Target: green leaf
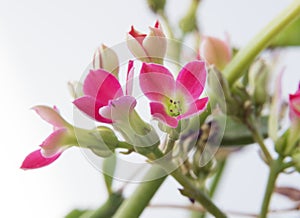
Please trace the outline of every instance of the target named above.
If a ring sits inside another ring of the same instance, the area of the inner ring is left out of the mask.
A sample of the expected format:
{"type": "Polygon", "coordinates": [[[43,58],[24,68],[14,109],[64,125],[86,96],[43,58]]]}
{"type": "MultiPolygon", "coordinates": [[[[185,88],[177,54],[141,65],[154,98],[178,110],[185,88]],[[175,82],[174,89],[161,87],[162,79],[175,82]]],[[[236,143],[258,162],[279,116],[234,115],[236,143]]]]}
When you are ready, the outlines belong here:
{"type": "MultiPolygon", "coordinates": [[[[215,121],[222,123],[224,123],[224,119],[226,119],[226,125],[224,135],[221,144],[223,146],[233,146],[246,145],[254,143],[254,141],[251,133],[245,125],[240,121],[239,120],[229,116],[225,117],[226,116],[219,116],[215,118],[215,121]]],[[[259,125],[258,128],[261,134],[265,137],[267,137],[268,129],[268,117],[264,116],[265,117],[262,117],[258,125],[259,125]]]]}
{"type": "Polygon", "coordinates": [[[64,217],[67,218],[76,218],[83,217],[81,216],[87,212],[89,212],[89,210],[83,210],[75,209],[73,210],[68,214],[64,217]]]}
{"type": "Polygon", "coordinates": [[[270,47],[276,47],[295,46],[300,46],[300,17],[297,19],[292,23],[285,29],[279,34],[275,37],[273,41],[271,42],[270,47]]]}
{"type": "Polygon", "coordinates": [[[114,154],[109,157],[105,158],[103,162],[103,168],[102,166],[104,179],[108,193],[111,194],[112,192],[112,186],[113,178],[116,167],[117,160],[116,158],[116,154],[114,154]]]}

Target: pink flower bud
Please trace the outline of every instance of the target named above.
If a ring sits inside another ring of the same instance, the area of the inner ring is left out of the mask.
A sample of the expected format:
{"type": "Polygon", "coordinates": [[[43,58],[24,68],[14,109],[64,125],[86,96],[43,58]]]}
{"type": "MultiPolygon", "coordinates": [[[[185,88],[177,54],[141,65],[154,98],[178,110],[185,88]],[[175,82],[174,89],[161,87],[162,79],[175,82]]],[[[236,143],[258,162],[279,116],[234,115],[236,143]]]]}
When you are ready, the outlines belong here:
{"type": "Polygon", "coordinates": [[[99,69],[103,69],[113,74],[117,77],[118,77],[119,67],[119,62],[118,57],[114,50],[110,48],[109,48],[103,44],[95,51],[93,58],[93,67],[95,70],[99,69]]]}
{"type": "Polygon", "coordinates": [[[162,63],[162,59],[163,59],[166,53],[167,47],[167,41],[161,27],[160,23],[157,21],[154,27],[148,27],[150,28],[150,32],[147,36],[147,34],[143,34],[139,32],[132,26],[130,31],[127,35],[127,44],[129,49],[135,57],[142,61],[147,62],[149,62],[162,63]]]}
{"type": "Polygon", "coordinates": [[[231,49],[227,42],[221,40],[217,38],[208,36],[204,36],[202,40],[200,47],[200,57],[204,59],[209,65],[214,65],[220,70],[222,70],[231,59],[232,57],[231,49]]]}

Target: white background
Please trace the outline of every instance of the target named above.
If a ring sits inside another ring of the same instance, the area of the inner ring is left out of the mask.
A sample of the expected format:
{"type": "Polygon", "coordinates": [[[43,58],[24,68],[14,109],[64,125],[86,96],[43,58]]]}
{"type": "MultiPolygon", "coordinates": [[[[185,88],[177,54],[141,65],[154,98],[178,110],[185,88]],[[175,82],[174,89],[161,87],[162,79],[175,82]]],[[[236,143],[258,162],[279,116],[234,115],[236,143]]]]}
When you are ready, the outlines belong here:
{"type": "MultiPolygon", "coordinates": [[[[0,217],[60,218],[73,208],[97,208],[106,196],[101,174],[91,166],[78,149],[69,149],[53,164],[45,168],[29,171],[23,171],[19,168],[25,156],[30,152],[38,148],[39,143],[50,133],[51,127],[28,109],[37,104],[57,105],[68,120],[72,122],[72,103],[66,85],[67,81],[79,79],[82,73],[90,61],[94,50],[102,43],[111,46],[124,41],[126,33],[132,24],[142,31],[148,31],[147,27],[155,22],[156,18],[148,9],[144,1],[139,0],[121,1],[112,0],[108,1],[98,0],[75,1],[67,0],[26,0],[0,0],[0,90],[1,96],[0,119],[1,123],[0,154],[0,217]]],[[[204,33],[223,37],[225,32],[229,33],[233,44],[242,46],[261,28],[291,1],[278,0],[206,0],[200,11],[200,20],[204,33]]],[[[266,179],[267,169],[258,157],[256,145],[232,156],[216,198],[217,203],[224,209],[247,212],[258,212],[266,179]]],[[[299,69],[300,49],[290,49],[284,51],[280,62],[280,66],[286,66],[284,95],[294,91],[300,78],[299,69]]],[[[180,186],[170,178],[154,198],[154,203],[177,203],[186,204],[189,202],[179,195],[177,190],[180,186]]],[[[166,8],[173,22],[178,21],[188,6],[189,1],[169,0],[166,8]]],[[[142,217],[166,216],[171,217],[183,217],[186,211],[147,209],[142,217]]],[[[298,175],[280,176],[279,184],[300,187],[298,175]]],[[[285,198],[274,197],[273,208],[282,208],[291,204],[285,198]]]]}

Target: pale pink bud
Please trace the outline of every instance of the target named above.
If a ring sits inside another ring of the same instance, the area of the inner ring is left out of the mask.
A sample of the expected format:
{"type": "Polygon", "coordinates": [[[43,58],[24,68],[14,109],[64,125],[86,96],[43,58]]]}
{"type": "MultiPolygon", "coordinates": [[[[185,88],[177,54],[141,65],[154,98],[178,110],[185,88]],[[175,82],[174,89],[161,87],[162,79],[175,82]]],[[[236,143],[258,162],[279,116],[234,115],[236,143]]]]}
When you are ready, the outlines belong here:
{"type": "Polygon", "coordinates": [[[231,59],[232,58],[232,54],[231,49],[227,42],[224,41],[214,37],[206,36],[202,38],[202,41],[200,47],[200,57],[204,59],[209,65],[214,65],[220,70],[222,70],[231,59]]]}

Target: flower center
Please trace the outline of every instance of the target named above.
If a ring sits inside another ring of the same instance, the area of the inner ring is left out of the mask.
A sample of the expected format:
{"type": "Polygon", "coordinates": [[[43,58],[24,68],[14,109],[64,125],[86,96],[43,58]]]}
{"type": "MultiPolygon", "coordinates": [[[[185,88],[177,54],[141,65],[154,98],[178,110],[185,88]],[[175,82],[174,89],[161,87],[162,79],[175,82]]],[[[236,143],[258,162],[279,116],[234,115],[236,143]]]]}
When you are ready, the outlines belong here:
{"type": "Polygon", "coordinates": [[[167,113],[171,116],[175,117],[179,116],[182,112],[182,109],[180,105],[180,101],[178,100],[169,99],[169,101],[167,105],[167,113]]]}

